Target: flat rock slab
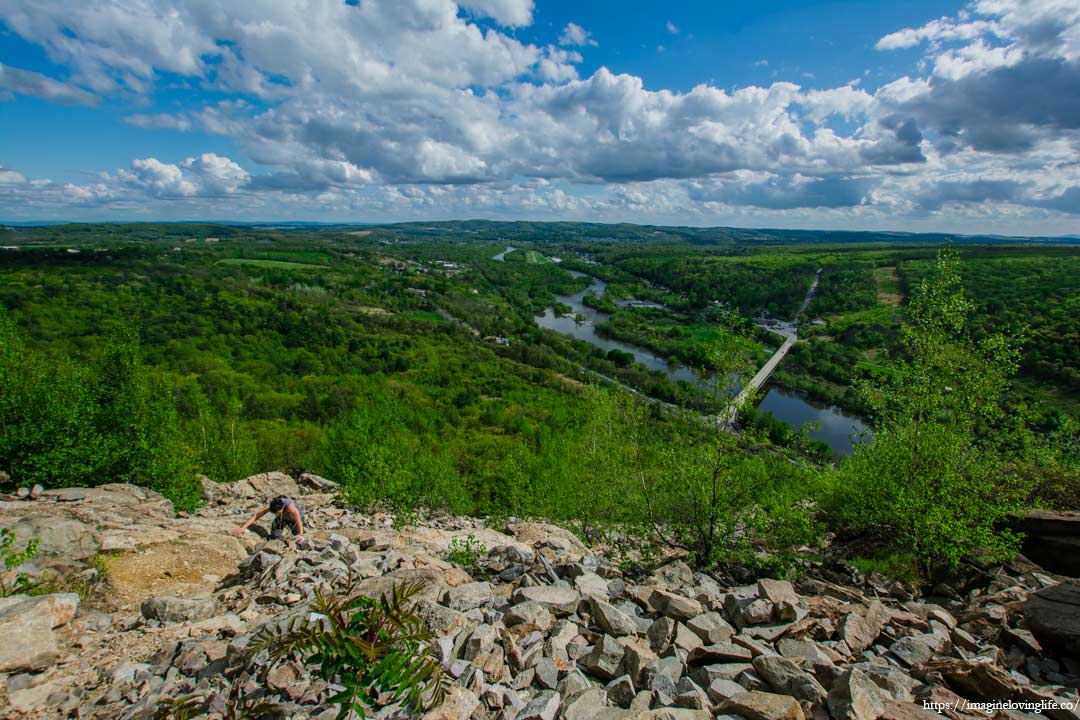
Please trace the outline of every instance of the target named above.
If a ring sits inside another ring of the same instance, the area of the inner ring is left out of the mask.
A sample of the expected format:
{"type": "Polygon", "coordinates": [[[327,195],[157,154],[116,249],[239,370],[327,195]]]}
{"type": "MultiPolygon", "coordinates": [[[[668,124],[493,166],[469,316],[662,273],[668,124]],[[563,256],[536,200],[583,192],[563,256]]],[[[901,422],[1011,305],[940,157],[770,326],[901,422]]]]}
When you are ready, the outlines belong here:
{"type": "Polygon", "coordinates": [[[1028,628],[1043,646],[1053,648],[1080,659],[1080,581],[1069,581],[1043,589],[1029,597],[1023,609],[1024,620],[1028,628]]]}
{"type": "Polygon", "coordinates": [[[751,691],[734,696],[720,706],[720,712],[739,715],[750,720],[805,720],[805,715],[799,702],[794,697],[757,691],[751,691]]]}

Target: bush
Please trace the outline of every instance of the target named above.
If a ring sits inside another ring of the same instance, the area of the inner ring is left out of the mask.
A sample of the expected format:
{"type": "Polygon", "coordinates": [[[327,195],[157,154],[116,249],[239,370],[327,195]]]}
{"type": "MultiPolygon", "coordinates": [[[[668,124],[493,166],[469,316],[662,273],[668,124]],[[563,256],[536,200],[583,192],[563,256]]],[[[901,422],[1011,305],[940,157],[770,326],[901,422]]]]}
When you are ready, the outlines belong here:
{"type": "Polygon", "coordinates": [[[447,555],[447,560],[455,565],[470,571],[477,569],[480,560],[485,554],[485,546],[477,540],[474,535],[470,534],[464,538],[459,536],[452,538],[449,544],[447,555]]]}
{"type": "Polygon", "coordinates": [[[32,592],[34,588],[34,584],[26,573],[14,573],[14,578],[8,579],[8,575],[13,573],[14,569],[36,556],[39,542],[37,538],[31,538],[24,549],[18,552],[14,548],[16,538],[14,532],[8,528],[0,528],[0,597],[7,597],[13,595],[32,592]]]}

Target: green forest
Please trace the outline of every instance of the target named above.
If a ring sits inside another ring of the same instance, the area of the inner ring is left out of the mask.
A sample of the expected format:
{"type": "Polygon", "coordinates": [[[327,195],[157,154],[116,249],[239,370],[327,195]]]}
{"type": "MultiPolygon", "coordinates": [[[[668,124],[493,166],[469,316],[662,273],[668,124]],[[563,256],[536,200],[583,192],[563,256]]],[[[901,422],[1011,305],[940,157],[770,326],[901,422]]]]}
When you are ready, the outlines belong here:
{"type": "Polygon", "coordinates": [[[49,487],[131,482],[157,489],[185,510],[201,503],[199,474],[224,482],[271,469],[309,470],[342,483],[348,500],[359,507],[442,508],[458,513],[553,518],[591,540],[639,538],[687,552],[701,565],[753,562],[780,573],[798,548],[812,547],[826,531],[893,532],[883,546],[921,573],[979,547],[1005,553],[1014,541],[997,530],[999,520],[1023,507],[1068,505],[1080,499],[1076,421],[1080,414],[1080,245],[817,233],[546,223],[427,223],[421,226],[218,226],[187,224],[83,225],[3,229],[0,254],[0,465],[12,486],[39,482],[49,487]],[[733,433],[717,421],[731,405],[729,378],[749,377],[782,341],[770,322],[799,322],[799,339],[758,397],[774,386],[859,416],[873,431],[846,456],[751,405],[739,408],[733,433]],[[606,350],[538,326],[535,318],[591,283],[570,269],[607,282],[603,296],[586,295],[584,303],[607,314],[595,331],[694,369],[699,383],[635,363],[632,353],[606,350]],[[972,499],[970,512],[943,516],[935,503],[959,493],[972,499]],[[803,315],[797,315],[819,270],[820,283],[803,315]]]}

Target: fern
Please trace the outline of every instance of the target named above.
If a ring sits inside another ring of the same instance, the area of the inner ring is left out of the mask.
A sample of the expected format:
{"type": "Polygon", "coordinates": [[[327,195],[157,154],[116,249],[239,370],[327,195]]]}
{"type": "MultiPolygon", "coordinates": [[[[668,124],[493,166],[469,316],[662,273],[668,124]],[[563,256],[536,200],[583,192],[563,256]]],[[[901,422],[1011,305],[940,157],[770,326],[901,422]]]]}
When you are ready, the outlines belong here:
{"type": "Polygon", "coordinates": [[[406,582],[395,585],[389,594],[375,599],[354,592],[354,582],[351,576],[341,595],[318,592],[307,616],[295,617],[285,626],[263,628],[253,638],[249,646],[249,653],[268,652],[271,664],[293,655],[300,656],[309,664],[318,666],[318,673],[327,681],[343,686],[342,690],[330,698],[330,702],[340,705],[338,720],[342,720],[354,712],[363,719],[366,707],[374,703],[400,702],[412,709],[429,709],[441,703],[446,696],[448,683],[438,662],[431,656],[427,645],[431,638],[415,610],[415,597],[423,590],[424,582],[406,582]]]}

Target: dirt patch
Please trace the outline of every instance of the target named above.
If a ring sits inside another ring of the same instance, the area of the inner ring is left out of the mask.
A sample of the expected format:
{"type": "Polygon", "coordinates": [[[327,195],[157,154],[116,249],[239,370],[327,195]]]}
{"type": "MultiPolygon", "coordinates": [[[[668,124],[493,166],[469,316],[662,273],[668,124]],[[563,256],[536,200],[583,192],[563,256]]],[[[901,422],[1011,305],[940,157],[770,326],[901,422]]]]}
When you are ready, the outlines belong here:
{"type": "Polygon", "coordinates": [[[189,596],[211,591],[222,579],[236,571],[238,561],[245,556],[242,546],[234,538],[206,537],[186,539],[173,542],[156,544],[140,548],[136,551],[112,556],[106,559],[109,582],[108,597],[117,610],[137,612],[142,601],[148,597],[167,593],[179,596],[189,596]]]}

